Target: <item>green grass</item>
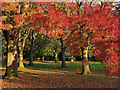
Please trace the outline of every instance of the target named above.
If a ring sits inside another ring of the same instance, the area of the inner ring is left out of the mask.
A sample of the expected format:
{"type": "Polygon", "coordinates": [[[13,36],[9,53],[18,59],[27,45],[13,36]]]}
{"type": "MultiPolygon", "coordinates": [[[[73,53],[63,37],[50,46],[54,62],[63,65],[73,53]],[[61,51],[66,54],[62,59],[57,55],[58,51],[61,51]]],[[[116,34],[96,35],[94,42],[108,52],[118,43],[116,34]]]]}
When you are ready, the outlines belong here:
{"type": "MultiPolygon", "coordinates": [[[[29,69],[34,70],[48,71],[56,71],[54,70],[63,71],[67,71],[76,72],[78,66],[82,66],[82,63],[78,61],[76,61],[73,63],[69,62],[71,61],[66,61],[66,66],[68,67],[64,68],[61,68],[61,63],[56,63],[58,64],[54,63],[49,64],[45,63],[46,64],[42,63],[44,64],[34,63],[34,65],[32,66],[27,65],[29,64],[25,64],[25,67],[29,69]]],[[[105,70],[102,68],[104,68],[104,64],[103,66],[100,62],[95,62],[95,70],[91,72],[93,73],[96,74],[105,74],[105,70]]],[[[93,66],[94,62],[90,62],[89,66],[90,64],[90,70],[92,66],[93,66]]]]}

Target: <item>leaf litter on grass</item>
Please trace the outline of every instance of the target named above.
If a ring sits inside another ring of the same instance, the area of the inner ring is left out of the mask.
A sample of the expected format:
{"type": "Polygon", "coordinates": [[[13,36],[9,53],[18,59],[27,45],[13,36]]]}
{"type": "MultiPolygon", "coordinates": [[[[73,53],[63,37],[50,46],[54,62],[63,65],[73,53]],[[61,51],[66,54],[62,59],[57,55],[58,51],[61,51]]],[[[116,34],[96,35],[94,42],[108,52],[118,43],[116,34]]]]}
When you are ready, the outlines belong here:
{"type": "MultiPolygon", "coordinates": [[[[19,70],[19,78],[3,79],[2,86],[4,88],[63,88],[61,87],[68,88],[117,88],[118,86],[118,78],[113,78],[105,77],[104,75],[100,76],[99,74],[94,74],[86,75],[74,74],[77,73],[73,71],[73,72],[68,70],[68,71],[51,70],[49,71],[33,70],[25,68],[26,69],[19,70]]],[[[3,71],[3,75],[4,73],[6,71],[3,71]]]]}

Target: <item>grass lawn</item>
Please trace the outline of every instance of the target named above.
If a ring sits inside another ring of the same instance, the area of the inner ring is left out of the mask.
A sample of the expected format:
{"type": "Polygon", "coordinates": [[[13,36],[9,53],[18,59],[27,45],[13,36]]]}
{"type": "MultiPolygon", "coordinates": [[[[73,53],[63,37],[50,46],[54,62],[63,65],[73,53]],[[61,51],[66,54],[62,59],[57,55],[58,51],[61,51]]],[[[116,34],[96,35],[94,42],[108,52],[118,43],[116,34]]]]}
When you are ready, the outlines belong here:
{"type": "MultiPolygon", "coordinates": [[[[27,61],[25,61],[25,68],[21,69],[19,67],[18,72],[19,77],[17,78],[13,78],[3,79],[2,82],[2,88],[118,88],[118,78],[114,77],[109,77],[105,75],[105,70],[103,68],[104,66],[99,62],[95,62],[95,70],[91,72],[93,73],[89,75],[81,75],[76,71],[77,67],[82,65],[81,62],[77,61],[76,61],[73,63],[72,63],[68,61],[67,60],[66,65],[68,67],[62,68],[61,67],[61,62],[57,63],[55,63],[52,61],[45,61],[44,63],[39,61],[34,61],[34,65],[33,66],[29,66],[27,61]]],[[[90,62],[90,67],[91,67],[94,62],[90,62]]],[[[4,69],[2,73],[3,75],[5,74],[5,70],[4,69]]]]}
{"type": "MultiPolygon", "coordinates": [[[[35,61],[33,66],[29,66],[29,64],[27,63],[25,63],[25,67],[32,70],[36,70],[49,71],[55,71],[56,70],[61,71],[65,71],[76,72],[78,67],[81,66],[82,66],[82,62],[78,61],[76,61],[73,63],[69,62],[71,61],[66,61],[66,66],[68,67],[64,68],[61,68],[61,62],[57,63],[54,63],[54,61],[46,61],[45,63],[41,63],[38,61],[39,62],[35,61]]],[[[93,72],[92,69],[93,71],[92,67],[94,63],[94,62],[90,62],[89,65],[92,73],[95,74],[105,74],[104,65],[100,63],[102,62],[95,62],[95,70],[93,72]]]]}

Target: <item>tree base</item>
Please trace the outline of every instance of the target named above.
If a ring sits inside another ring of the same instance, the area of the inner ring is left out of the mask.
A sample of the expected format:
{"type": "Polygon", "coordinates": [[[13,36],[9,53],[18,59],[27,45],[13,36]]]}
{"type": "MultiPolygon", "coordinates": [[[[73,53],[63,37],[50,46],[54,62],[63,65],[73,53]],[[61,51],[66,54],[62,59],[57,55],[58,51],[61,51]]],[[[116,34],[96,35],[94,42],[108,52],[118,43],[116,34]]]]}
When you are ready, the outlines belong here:
{"type": "Polygon", "coordinates": [[[2,79],[14,78],[19,78],[19,76],[17,75],[12,74],[10,75],[4,75],[3,74],[2,79]]]}
{"type": "Polygon", "coordinates": [[[89,68],[89,65],[84,65],[82,66],[82,70],[81,74],[91,74],[91,72],[89,68]]]}
{"type": "Polygon", "coordinates": [[[58,63],[57,59],[56,61],[55,59],[55,63],[58,63]]]}
{"type": "Polygon", "coordinates": [[[18,67],[18,70],[22,70],[26,68],[24,67],[18,67]]]}
{"type": "Polygon", "coordinates": [[[61,67],[65,67],[66,68],[68,66],[62,65],[61,66],[61,67]]]}
{"type": "Polygon", "coordinates": [[[81,74],[86,75],[87,74],[91,74],[91,72],[89,71],[85,71],[81,72],[81,74]]]}
{"type": "Polygon", "coordinates": [[[24,66],[20,66],[17,68],[21,69],[22,68],[26,68],[24,66]]]}
{"type": "Polygon", "coordinates": [[[19,67],[17,68],[25,68],[23,63],[19,63],[19,67]]]}
{"type": "Polygon", "coordinates": [[[23,64],[22,66],[17,67],[19,68],[25,68],[23,64]]]}

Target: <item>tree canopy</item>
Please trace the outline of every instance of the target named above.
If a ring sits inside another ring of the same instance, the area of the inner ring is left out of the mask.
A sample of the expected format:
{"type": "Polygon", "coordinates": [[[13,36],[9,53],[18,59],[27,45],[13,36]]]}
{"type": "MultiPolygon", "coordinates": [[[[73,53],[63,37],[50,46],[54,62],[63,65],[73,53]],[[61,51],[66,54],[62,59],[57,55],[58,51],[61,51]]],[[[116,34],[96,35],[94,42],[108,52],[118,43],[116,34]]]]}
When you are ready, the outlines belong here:
{"type": "MultiPolygon", "coordinates": [[[[92,45],[95,47],[93,51],[95,57],[101,59],[106,65],[107,69],[107,73],[111,75],[114,74],[118,74],[119,60],[119,41],[120,43],[119,37],[120,39],[119,32],[119,17],[118,13],[115,13],[118,11],[112,10],[112,3],[104,3],[103,5],[99,5],[97,4],[93,5],[87,2],[82,4],[83,3],[63,2],[59,3],[55,2],[48,3],[38,2],[33,3],[31,2],[3,2],[2,5],[2,29],[4,30],[15,31],[11,33],[13,38],[17,37],[16,31],[20,29],[25,25],[27,25],[30,29],[31,30],[38,31],[40,35],[41,34],[47,35],[48,37],[63,38],[65,45],[69,47],[73,55],[80,55],[80,51],[81,47],[84,47],[84,55],[83,55],[86,59],[87,60],[88,51],[92,45]]],[[[47,50],[47,48],[43,50],[47,50]]]]}

